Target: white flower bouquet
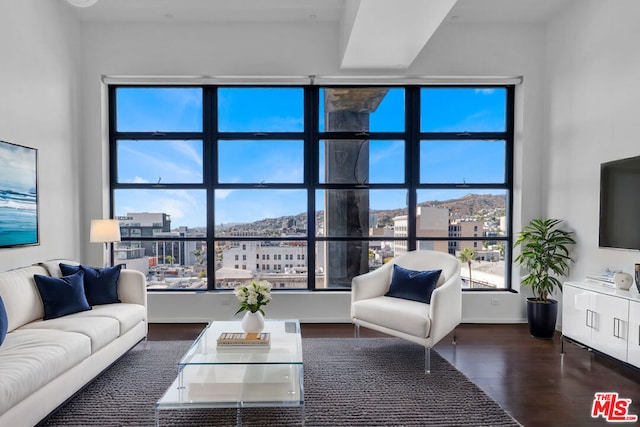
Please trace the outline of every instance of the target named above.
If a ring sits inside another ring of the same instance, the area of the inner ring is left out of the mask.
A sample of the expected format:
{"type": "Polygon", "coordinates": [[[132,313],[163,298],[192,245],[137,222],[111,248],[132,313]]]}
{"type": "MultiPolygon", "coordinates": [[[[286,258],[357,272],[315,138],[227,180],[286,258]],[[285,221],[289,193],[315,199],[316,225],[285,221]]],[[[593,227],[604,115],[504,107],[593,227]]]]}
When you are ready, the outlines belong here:
{"type": "Polygon", "coordinates": [[[234,294],[240,302],[240,307],[236,313],[237,314],[243,311],[249,311],[253,313],[258,312],[265,314],[261,307],[267,304],[272,298],[271,294],[272,284],[266,281],[252,281],[241,285],[236,286],[234,290],[234,294]]]}

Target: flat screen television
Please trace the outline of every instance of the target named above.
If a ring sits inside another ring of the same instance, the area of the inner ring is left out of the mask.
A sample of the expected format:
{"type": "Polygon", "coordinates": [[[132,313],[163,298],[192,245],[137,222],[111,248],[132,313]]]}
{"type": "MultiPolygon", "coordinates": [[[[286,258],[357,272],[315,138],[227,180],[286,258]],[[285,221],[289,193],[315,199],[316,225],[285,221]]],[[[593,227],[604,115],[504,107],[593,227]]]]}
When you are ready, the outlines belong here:
{"type": "Polygon", "coordinates": [[[640,250],[640,156],[608,162],[601,164],[600,179],[600,204],[599,227],[599,247],[610,248],[640,250]]]}

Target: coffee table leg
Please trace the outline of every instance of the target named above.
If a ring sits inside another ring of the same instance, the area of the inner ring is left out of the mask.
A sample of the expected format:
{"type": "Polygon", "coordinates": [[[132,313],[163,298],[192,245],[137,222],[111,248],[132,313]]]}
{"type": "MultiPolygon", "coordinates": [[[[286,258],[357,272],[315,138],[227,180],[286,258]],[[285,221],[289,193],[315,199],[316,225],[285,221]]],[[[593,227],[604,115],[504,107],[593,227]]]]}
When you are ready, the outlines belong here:
{"type": "Polygon", "coordinates": [[[236,418],[237,422],[236,423],[237,427],[241,427],[242,425],[242,408],[238,407],[237,410],[236,418]]]}

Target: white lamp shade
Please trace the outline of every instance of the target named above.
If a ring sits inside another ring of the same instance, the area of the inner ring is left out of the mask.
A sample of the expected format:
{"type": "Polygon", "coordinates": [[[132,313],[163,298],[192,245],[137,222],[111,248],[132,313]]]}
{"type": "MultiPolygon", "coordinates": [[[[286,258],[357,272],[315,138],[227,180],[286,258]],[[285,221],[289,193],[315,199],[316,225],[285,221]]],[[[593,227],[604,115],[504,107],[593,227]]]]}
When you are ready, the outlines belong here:
{"type": "Polygon", "coordinates": [[[101,243],[112,242],[117,242],[121,241],[119,221],[112,219],[99,219],[91,221],[90,236],[90,242],[97,242],[101,243]]]}

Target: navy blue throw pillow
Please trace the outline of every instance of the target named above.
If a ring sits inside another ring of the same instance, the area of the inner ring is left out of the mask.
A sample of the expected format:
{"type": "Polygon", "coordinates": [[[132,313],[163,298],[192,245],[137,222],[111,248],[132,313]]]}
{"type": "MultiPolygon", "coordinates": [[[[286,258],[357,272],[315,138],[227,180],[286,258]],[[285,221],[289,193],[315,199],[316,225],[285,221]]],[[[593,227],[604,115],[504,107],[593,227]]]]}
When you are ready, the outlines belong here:
{"type": "Polygon", "coordinates": [[[0,296],[0,346],[3,343],[7,333],[8,329],[8,319],[6,309],[3,302],[2,298],[0,296]]]}
{"type": "Polygon", "coordinates": [[[421,302],[430,304],[432,294],[436,286],[442,270],[438,270],[418,271],[406,269],[394,264],[393,269],[392,279],[389,290],[384,296],[388,296],[421,302]]]}
{"type": "Polygon", "coordinates": [[[120,303],[117,292],[117,284],[122,266],[121,264],[111,267],[99,268],[95,268],[82,265],[74,266],[61,263],[60,266],[61,270],[64,275],[72,274],[79,271],[84,271],[84,283],[85,293],[88,301],[91,306],[98,305],[116,303],[120,303]]]}
{"type": "Polygon", "coordinates": [[[84,288],[84,272],[80,271],[77,273],[59,278],[40,275],[34,275],[34,279],[43,302],[44,308],[44,320],[52,319],[82,311],[92,310],[86,298],[84,288]]]}

